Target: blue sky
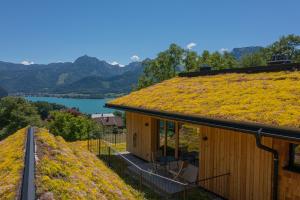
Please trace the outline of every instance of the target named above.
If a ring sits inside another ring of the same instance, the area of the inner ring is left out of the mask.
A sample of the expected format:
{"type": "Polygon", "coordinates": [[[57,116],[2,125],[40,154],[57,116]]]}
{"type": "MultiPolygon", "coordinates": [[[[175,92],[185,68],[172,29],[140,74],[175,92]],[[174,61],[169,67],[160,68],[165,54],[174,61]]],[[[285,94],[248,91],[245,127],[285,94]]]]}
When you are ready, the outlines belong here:
{"type": "Polygon", "coordinates": [[[0,60],[18,63],[25,60],[37,63],[44,63],[64,61],[73,61],[78,57],[85,54],[104,60],[126,64],[130,62],[133,55],[137,55],[141,59],[148,57],[153,58],[158,52],[167,48],[169,44],[174,42],[184,47],[191,43],[195,43],[194,50],[201,52],[205,49],[212,51],[252,45],[267,45],[278,39],[282,35],[293,33],[300,34],[300,11],[300,0],[271,1],[257,0],[246,1],[214,0],[205,1],[197,0],[84,0],[28,0],[24,1],[10,0],[0,0],[0,60]]]}

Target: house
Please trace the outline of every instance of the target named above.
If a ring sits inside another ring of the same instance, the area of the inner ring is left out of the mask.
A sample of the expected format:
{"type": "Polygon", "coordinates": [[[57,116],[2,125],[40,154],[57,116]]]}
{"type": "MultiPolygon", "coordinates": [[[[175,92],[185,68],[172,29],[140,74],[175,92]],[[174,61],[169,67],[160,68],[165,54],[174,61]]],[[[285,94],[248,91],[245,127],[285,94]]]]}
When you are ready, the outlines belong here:
{"type": "Polygon", "coordinates": [[[122,117],[116,116],[112,113],[106,113],[108,114],[102,113],[100,114],[92,114],[91,117],[92,119],[101,124],[108,127],[114,127],[123,128],[124,126],[122,117]]]}
{"type": "Polygon", "coordinates": [[[271,199],[290,200],[300,199],[300,75],[300,64],[286,64],[263,67],[184,73],[174,78],[113,100],[107,103],[107,107],[126,111],[127,143],[127,150],[142,159],[150,161],[153,153],[162,151],[164,156],[173,156],[179,160],[183,154],[194,155],[193,161],[199,168],[198,178],[200,186],[225,198],[235,200],[267,200],[271,199]]]}

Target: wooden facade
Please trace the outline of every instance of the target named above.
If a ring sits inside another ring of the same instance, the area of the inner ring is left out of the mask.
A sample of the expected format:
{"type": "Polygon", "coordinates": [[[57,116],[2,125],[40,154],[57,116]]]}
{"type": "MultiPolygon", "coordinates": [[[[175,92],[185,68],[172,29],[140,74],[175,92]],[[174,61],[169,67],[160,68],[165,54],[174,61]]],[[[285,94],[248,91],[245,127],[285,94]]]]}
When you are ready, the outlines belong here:
{"type": "MultiPolygon", "coordinates": [[[[200,186],[206,189],[229,199],[236,200],[268,200],[272,199],[273,163],[273,158],[272,154],[260,149],[256,145],[254,135],[213,127],[198,125],[192,125],[198,128],[199,142],[199,181],[208,178],[230,173],[230,175],[222,176],[212,179],[199,182],[200,186]]],[[[127,150],[132,153],[145,160],[151,161],[151,155],[157,148],[157,119],[150,116],[138,114],[130,112],[126,112],[126,124],[128,132],[127,141],[127,150]]],[[[289,141],[281,140],[268,137],[262,137],[262,143],[267,146],[276,149],[279,154],[279,179],[278,192],[280,200],[296,200],[300,199],[300,173],[288,171],[284,168],[288,165],[289,155],[289,141]]],[[[178,131],[176,127],[176,138],[178,138],[178,131]]]]}

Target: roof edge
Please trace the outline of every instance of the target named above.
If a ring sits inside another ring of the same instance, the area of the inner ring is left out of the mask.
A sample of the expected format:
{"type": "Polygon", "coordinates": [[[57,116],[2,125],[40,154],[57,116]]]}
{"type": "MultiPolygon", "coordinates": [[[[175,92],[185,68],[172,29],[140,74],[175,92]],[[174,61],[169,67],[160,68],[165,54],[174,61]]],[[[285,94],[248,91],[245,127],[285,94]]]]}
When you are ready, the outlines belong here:
{"type": "Polygon", "coordinates": [[[224,69],[220,70],[199,71],[197,72],[182,72],[177,75],[180,77],[192,77],[203,76],[214,75],[232,73],[255,73],[270,72],[289,71],[300,70],[300,63],[289,63],[287,64],[281,64],[262,66],[251,67],[243,68],[224,69]]]}
{"type": "Polygon", "coordinates": [[[167,118],[168,119],[181,121],[189,123],[209,126],[214,127],[227,129],[241,132],[255,134],[259,129],[263,129],[261,133],[263,136],[272,137],[283,139],[290,140],[300,141],[300,129],[296,128],[281,126],[281,127],[251,122],[247,122],[232,120],[220,119],[201,116],[182,114],[183,113],[170,112],[155,110],[153,110],[142,108],[106,103],[104,107],[127,111],[159,117],[167,118]]]}

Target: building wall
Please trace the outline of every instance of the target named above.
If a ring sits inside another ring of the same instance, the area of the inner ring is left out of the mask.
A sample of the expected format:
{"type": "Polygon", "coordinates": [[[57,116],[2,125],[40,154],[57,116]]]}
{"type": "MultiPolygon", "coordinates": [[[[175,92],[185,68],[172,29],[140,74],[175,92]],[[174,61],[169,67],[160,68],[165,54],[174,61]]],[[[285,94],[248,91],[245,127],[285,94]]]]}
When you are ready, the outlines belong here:
{"type": "MultiPolygon", "coordinates": [[[[230,173],[230,175],[217,178],[204,182],[200,182],[200,185],[209,190],[229,199],[236,200],[266,200],[271,199],[271,187],[272,165],[272,154],[264,151],[256,147],[255,140],[255,136],[217,128],[213,128],[205,126],[200,126],[200,150],[199,169],[200,179],[203,179],[216,176],[223,174],[230,173]],[[207,140],[202,139],[207,137],[207,140]]],[[[272,146],[272,138],[263,138],[263,144],[270,146],[272,146]]]]}
{"type": "Polygon", "coordinates": [[[156,125],[155,120],[148,116],[129,112],[126,112],[126,125],[128,134],[127,135],[127,151],[128,151],[136,155],[145,160],[151,161],[151,151],[152,153],[156,143],[156,138],[155,140],[156,134],[154,134],[154,133],[156,129],[156,125]],[[135,141],[135,146],[134,143],[134,139],[135,141]]]}
{"type": "Polygon", "coordinates": [[[273,148],[277,150],[279,154],[279,194],[280,200],[299,200],[300,198],[300,173],[298,172],[293,172],[286,169],[286,166],[288,166],[289,158],[289,141],[274,139],[274,141],[273,148]]]}
{"type": "MultiPolygon", "coordinates": [[[[193,125],[198,127],[199,131],[199,143],[200,147],[199,164],[199,180],[201,180],[228,173],[231,175],[227,176],[223,176],[202,182],[199,184],[208,190],[216,193],[231,200],[268,200],[272,199],[273,158],[271,153],[262,150],[256,147],[255,139],[254,135],[242,133],[234,131],[205,126],[193,125]]],[[[151,152],[155,151],[157,139],[157,123],[155,119],[149,116],[128,112],[126,112],[126,124],[128,132],[127,137],[127,150],[143,159],[151,161],[151,152]],[[136,133],[136,146],[133,145],[133,137],[136,133]]],[[[284,170],[288,163],[289,157],[289,143],[288,141],[271,138],[263,137],[261,143],[275,149],[279,152],[279,200],[300,200],[300,173],[284,170]]]]}

